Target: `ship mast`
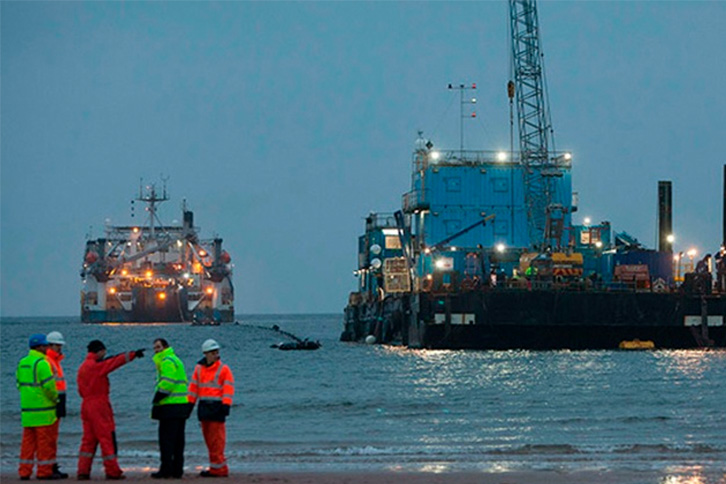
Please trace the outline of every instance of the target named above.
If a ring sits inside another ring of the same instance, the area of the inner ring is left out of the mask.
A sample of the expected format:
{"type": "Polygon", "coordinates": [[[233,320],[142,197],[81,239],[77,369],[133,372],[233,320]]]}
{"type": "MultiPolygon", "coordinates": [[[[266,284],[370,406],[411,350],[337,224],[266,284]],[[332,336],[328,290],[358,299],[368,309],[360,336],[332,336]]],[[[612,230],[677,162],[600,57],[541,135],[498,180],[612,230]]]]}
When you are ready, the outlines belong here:
{"type": "Polygon", "coordinates": [[[143,180],[140,184],[139,195],[136,200],[141,201],[147,204],[146,210],[149,212],[149,231],[151,239],[155,239],[155,220],[158,219],[157,212],[157,204],[168,200],[166,185],[166,180],[163,180],[162,194],[157,194],[156,185],[157,184],[153,183],[143,188],[143,180]]]}
{"type": "Polygon", "coordinates": [[[464,118],[475,118],[477,112],[473,111],[469,114],[464,115],[465,104],[476,104],[476,98],[465,99],[464,96],[465,91],[470,90],[476,90],[476,84],[472,83],[470,87],[463,84],[457,86],[448,83],[448,90],[459,90],[460,96],[460,155],[463,159],[464,145],[464,118]]]}

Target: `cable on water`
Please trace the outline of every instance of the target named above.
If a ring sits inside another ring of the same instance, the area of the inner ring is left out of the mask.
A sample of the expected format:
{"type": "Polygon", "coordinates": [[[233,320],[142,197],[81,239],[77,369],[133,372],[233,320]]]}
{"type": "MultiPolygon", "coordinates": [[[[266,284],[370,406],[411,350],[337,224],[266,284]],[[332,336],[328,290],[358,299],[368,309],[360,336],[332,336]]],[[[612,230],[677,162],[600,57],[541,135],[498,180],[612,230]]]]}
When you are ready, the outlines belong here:
{"type": "Polygon", "coordinates": [[[287,331],[283,330],[276,324],[271,327],[256,325],[246,325],[249,326],[275,332],[283,335],[293,340],[290,342],[282,342],[271,345],[270,347],[282,350],[316,350],[322,346],[319,341],[312,341],[306,338],[302,339],[295,335],[287,331]]]}

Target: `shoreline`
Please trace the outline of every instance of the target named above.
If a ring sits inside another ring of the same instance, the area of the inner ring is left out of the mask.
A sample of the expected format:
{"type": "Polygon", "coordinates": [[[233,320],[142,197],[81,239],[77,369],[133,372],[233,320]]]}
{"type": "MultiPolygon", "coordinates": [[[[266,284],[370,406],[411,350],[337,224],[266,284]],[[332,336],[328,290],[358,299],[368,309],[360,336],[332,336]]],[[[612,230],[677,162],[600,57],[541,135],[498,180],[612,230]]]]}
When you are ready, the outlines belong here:
{"type": "MultiPolygon", "coordinates": [[[[691,469],[664,473],[660,471],[577,471],[571,472],[551,471],[471,472],[401,472],[393,470],[389,471],[323,471],[233,472],[228,478],[214,479],[201,478],[195,473],[187,473],[179,481],[215,482],[222,484],[360,484],[550,484],[683,484],[695,482],[702,484],[726,484],[726,471],[711,471],[706,474],[696,473],[691,469]]],[[[150,477],[149,472],[133,471],[125,472],[126,480],[141,484],[152,484],[160,481],[150,477]]],[[[0,481],[4,484],[18,484],[28,482],[20,480],[16,474],[4,468],[0,474],[0,481]]],[[[94,470],[90,481],[105,481],[103,470],[94,470]]],[[[75,473],[71,473],[70,478],[59,482],[76,482],[75,473]]],[[[34,475],[30,480],[36,480],[34,475]]]]}

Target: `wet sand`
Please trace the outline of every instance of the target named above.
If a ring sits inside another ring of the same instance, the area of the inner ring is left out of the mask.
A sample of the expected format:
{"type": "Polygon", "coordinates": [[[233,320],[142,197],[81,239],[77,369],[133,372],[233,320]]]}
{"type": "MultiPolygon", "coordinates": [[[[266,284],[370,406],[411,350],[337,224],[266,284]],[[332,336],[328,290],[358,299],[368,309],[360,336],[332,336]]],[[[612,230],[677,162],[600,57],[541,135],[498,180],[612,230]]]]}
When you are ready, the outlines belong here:
{"type": "MultiPolygon", "coordinates": [[[[717,472],[706,475],[689,472],[665,474],[658,472],[592,471],[564,472],[550,471],[498,472],[494,473],[458,472],[442,473],[426,472],[360,471],[358,472],[276,472],[254,473],[233,473],[229,478],[207,479],[191,474],[186,475],[179,481],[209,482],[223,484],[406,484],[688,484],[692,483],[705,484],[726,484],[726,472],[717,472]]],[[[127,472],[125,482],[133,482],[137,484],[159,484],[159,480],[150,478],[148,473],[127,472]]],[[[3,469],[0,479],[3,484],[18,484],[28,482],[20,480],[17,476],[3,469]]],[[[92,474],[92,481],[105,481],[103,474],[92,474]]],[[[69,479],[59,482],[76,482],[74,474],[69,479]]],[[[178,480],[164,480],[161,482],[174,482],[178,480]]]]}

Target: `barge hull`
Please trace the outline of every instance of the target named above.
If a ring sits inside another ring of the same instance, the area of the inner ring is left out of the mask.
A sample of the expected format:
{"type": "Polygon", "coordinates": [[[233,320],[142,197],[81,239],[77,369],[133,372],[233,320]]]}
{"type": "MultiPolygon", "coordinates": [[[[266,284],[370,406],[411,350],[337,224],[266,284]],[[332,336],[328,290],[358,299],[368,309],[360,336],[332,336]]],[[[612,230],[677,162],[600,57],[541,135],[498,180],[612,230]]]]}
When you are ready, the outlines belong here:
{"type": "Polygon", "coordinates": [[[722,295],[691,295],[675,293],[625,293],[612,292],[532,291],[503,289],[468,293],[422,293],[390,295],[382,301],[357,302],[346,307],[346,325],[341,340],[362,341],[372,335],[376,342],[398,344],[414,348],[449,349],[525,349],[540,350],[563,349],[581,350],[596,349],[617,349],[623,341],[652,341],[655,347],[678,349],[708,347],[726,347],[726,298],[722,295]]]}

